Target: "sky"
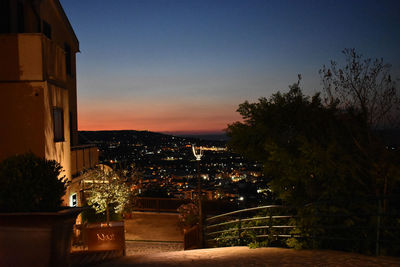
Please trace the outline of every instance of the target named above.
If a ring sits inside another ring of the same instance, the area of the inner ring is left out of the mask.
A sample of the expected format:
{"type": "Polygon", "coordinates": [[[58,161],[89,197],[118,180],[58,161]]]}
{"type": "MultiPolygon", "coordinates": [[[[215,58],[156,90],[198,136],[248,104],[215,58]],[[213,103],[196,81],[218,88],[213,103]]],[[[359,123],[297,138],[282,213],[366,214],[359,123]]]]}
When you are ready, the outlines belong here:
{"type": "Polygon", "coordinates": [[[340,0],[331,1],[325,0],[293,1],[217,0],[180,1],[156,0],[60,0],[80,42],[80,51],[77,55],[78,130],[144,130],[173,133],[221,133],[229,124],[242,119],[236,111],[239,104],[245,101],[255,102],[259,97],[268,97],[277,91],[286,92],[289,85],[297,81],[298,74],[302,75],[301,85],[304,93],[310,95],[321,90],[319,70],[324,64],[328,65],[330,60],[343,61],[341,51],[346,48],[354,48],[366,57],[383,58],[385,62],[391,63],[394,77],[400,77],[400,1],[340,0]]]}

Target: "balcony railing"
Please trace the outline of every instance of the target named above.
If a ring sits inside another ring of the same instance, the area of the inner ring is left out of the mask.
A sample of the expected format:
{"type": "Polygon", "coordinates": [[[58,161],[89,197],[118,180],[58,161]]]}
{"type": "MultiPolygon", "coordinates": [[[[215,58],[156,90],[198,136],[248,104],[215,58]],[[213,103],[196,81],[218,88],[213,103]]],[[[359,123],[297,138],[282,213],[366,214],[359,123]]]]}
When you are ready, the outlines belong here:
{"type": "Polygon", "coordinates": [[[71,169],[72,177],[76,177],[80,175],[84,170],[90,169],[94,167],[98,164],[99,160],[98,161],[99,155],[98,149],[96,146],[92,145],[84,145],[82,146],[77,146],[71,147],[71,169]]]}

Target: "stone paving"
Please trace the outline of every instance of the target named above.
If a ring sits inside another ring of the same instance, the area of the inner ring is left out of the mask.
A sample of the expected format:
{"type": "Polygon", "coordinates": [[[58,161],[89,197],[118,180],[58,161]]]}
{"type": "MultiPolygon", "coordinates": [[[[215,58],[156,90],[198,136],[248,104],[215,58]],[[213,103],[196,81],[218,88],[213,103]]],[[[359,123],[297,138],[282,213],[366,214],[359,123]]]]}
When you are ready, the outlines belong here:
{"type": "Polygon", "coordinates": [[[178,213],[165,213],[143,212],[134,212],[132,218],[132,219],[125,220],[125,240],[134,240],[141,241],[139,240],[154,241],[172,241],[183,242],[183,232],[178,225],[178,213]]]}
{"type": "Polygon", "coordinates": [[[158,253],[163,252],[179,251],[183,251],[183,244],[181,241],[180,243],[174,242],[154,242],[130,241],[126,241],[126,255],[128,256],[132,256],[140,254],[142,255],[158,253]]]}
{"type": "Polygon", "coordinates": [[[279,248],[264,248],[250,249],[247,247],[231,247],[227,248],[202,249],[186,251],[164,252],[160,253],[144,254],[122,257],[111,261],[96,265],[100,267],[117,266],[115,267],[130,266],[154,266],[167,267],[178,266],[187,267],[206,266],[225,267],[236,266],[240,267],[257,266],[325,266],[356,267],[400,266],[400,258],[382,257],[371,257],[358,254],[334,251],[312,250],[298,250],[279,248]]]}
{"type": "Polygon", "coordinates": [[[247,247],[235,247],[204,249],[183,251],[183,237],[182,233],[177,225],[177,214],[149,213],[135,213],[132,220],[125,220],[126,234],[126,240],[127,256],[119,258],[106,262],[95,265],[100,267],[117,266],[115,267],[130,266],[156,266],[165,267],[180,266],[185,267],[208,266],[223,267],[238,266],[242,267],[255,266],[323,266],[357,267],[400,266],[400,258],[380,257],[373,257],[352,253],[334,251],[312,250],[298,250],[279,248],[264,248],[250,249],[247,247]]]}
{"type": "Polygon", "coordinates": [[[133,212],[132,219],[125,220],[126,256],[142,254],[151,254],[163,252],[178,251],[183,250],[183,233],[178,224],[178,214],[174,213],[137,212],[133,212]]]}

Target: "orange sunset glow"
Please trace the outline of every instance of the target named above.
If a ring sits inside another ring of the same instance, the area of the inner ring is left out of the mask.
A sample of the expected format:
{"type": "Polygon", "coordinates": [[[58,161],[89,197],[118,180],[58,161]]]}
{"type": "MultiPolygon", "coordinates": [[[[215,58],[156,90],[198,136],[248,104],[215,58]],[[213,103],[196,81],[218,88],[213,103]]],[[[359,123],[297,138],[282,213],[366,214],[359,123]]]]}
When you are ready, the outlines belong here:
{"type": "Polygon", "coordinates": [[[213,103],[189,103],[191,102],[177,104],[172,102],[152,101],[152,104],[148,104],[142,101],[132,102],[132,104],[127,101],[112,105],[105,102],[88,102],[80,106],[79,113],[79,130],[113,130],[117,129],[124,130],[145,130],[159,132],[166,132],[177,133],[181,132],[188,133],[213,133],[222,132],[227,126],[228,122],[232,122],[240,120],[240,115],[234,111],[238,108],[235,104],[224,103],[218,106],[213,103]]]}

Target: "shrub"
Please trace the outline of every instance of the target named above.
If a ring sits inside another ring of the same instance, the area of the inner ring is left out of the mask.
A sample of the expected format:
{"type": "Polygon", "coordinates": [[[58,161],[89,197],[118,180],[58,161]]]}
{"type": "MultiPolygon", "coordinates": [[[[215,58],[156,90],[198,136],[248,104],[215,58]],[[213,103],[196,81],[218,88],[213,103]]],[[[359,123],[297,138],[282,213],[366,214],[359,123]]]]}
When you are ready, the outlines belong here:
{"type": "Polygon", "coordinates": [[[179,224],[180,224],[182,228],[191,227],[197,224],[199,221],[198,207],[194,204],[192,203],[188,203],[190,204],[184,204],[180,206],[177,210],[179,213],[179,224]]]}
{"type": "Polygon", "coordinates": [[[0,162],[0,212],[20,212],[49,211],[56,211],[61,208],[62,198],[66,190],[66,181],[65,176],[60,177],[60,173],[62,172],[62,168],[60,164],[53,160],[47,160],[36,156],[32,153],[27,154],[12,156],[0,162]]]}

